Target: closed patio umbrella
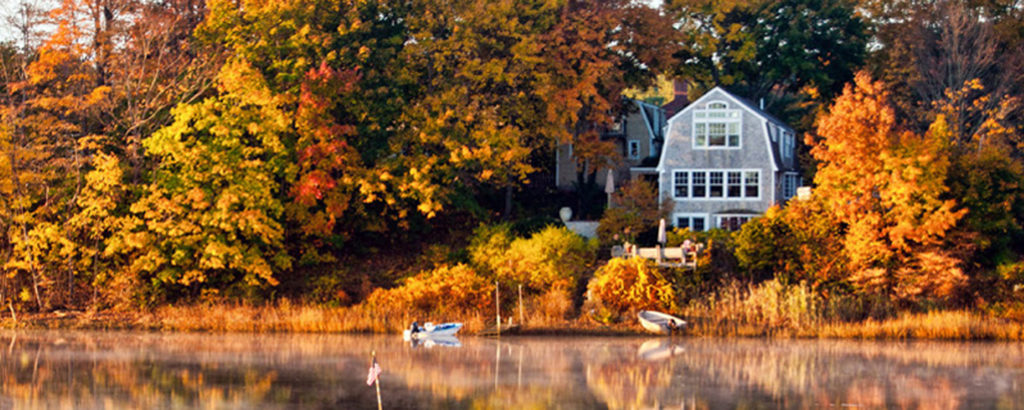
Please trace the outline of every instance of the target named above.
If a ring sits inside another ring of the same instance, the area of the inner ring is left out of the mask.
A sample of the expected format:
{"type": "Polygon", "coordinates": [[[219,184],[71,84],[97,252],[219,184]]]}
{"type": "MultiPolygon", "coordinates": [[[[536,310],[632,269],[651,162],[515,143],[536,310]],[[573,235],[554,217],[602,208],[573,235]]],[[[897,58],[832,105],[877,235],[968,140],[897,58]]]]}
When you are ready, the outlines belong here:
{"type": "Polygon", "coordinates": [[[666,222],[664,218],[661,218],[659,223],[658,234],[658,238],[657,240],[663,247],[667,241],[666,226],[666,222]]]}

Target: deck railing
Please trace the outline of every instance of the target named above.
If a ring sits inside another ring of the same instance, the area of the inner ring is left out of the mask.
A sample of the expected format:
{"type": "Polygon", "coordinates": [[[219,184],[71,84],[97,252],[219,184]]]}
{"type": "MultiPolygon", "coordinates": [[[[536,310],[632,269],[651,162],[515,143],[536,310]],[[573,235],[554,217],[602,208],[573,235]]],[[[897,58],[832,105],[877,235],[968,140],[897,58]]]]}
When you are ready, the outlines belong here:
{"type": "Polygon", "coordinates": [[[611,252],[611,257],[639,257],[654,260],[661,266],[680,267],[695,269],[697,266],[698,255],[704,250],[704,244],[693,244],[688,246],[670,247],[661,247],[660,245],[653,247],[638,247],[634,244],[626,243],[626,244],[613,246],[611,252]]]}

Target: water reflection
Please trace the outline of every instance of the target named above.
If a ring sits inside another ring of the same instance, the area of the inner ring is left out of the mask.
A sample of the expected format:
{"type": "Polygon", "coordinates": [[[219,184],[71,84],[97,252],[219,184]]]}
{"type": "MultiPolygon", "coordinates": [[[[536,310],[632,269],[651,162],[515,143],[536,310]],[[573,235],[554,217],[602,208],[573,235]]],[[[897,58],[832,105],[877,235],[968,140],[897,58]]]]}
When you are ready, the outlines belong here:
{"type": "Polygon", "coordinates": [[[0,408],[376,408],[375,392],[364,384],[371,351],[376,350],[382,368],[381,389],[385,408],[736,408],[822,408],[826,407],[897,408],[1014,408],[1024,403],[1024,344],[978,343],[735,340],[731,339],[554,338],[504,338],[500,340],[471,337],[412,346],[395,336],[329,335],[236,335],[62,332],[7,332],[0,333],[0,408]]]}
{"type": "Polygon", "coordinates": [[[668,338],[655,338],[643,342],[638,349],[637,354],[642,359],[650,361],[659,361],[671,358],[672,356],[684,354],[685,349],[676,339],[668,338]]]}
{"type": "Polygon", "coordinates": [[[443,336],[435,336],[420,338],[412,338],[407,342],[414,348],[419,347],[432,348],[436,346],[449,347],[461,347],[461,343],[456,336],[448,335],[443,336]]]}

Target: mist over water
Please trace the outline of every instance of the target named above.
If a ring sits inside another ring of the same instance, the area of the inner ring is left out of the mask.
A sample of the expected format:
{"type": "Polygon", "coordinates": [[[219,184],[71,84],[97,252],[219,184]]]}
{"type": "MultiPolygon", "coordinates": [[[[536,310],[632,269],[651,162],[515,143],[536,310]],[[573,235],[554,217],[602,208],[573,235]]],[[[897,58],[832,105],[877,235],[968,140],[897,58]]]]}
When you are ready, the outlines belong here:
{"type": "Polygon", "coordinates": [[[377,408],[376,391],[365,382],[373,350],[383,370],[380,380],[381,399],[385,408],[758,408],[1024,408],[1024,345],[1012,343],[887,342],[796,340],[655,338],[481,338],[463,335],[456,342],[409,344],[394,335],[229,334],[0,331],[0,409],[15,408],[377,408]]]}

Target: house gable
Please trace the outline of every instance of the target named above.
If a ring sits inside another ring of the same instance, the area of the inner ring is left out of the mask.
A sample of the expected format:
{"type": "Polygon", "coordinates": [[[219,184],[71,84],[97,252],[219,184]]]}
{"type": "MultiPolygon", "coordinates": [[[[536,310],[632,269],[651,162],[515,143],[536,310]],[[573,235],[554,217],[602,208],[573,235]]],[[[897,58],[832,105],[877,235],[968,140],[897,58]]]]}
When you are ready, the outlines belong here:
{"type": "Polygon", "coordinates": [[[678,223],[697,226],[735,228],[780,201],[787,191],[780,185],[783,181],[792,182],[784,176],[795,172],[795,154],[791,151],[783,156],[784,149],[793,149],[795,136],[792,129],[774,117],[755,107],[750,102],[716,86],[667,120],[663,151],[656,170],[659,176],[659,192],[662,198],[672,200],[672,214],[677,216],[678,223]]]}
{"type": "MultiPolygon", "coordinates": [[[[695,109],[702,107],[717,100],[723,100],[744,110],[760,120],[765,145],[772,154],[772,170],[776,172],[784,168],[796,169],[792,166],[786,166],[778,149],[781,142],[774,145],[769,130],[769,123],[795,136],[795,132],[787,125],[773,116],[757,108],[750,102],[729,92],[720,86],[716,86],[683,109],[671,116],[667,121],[665,136],[664,151],[670,143],[668,130],[672,129],[676,122],[691,119],[695,109]]],[[[663,154],[656,169],[660,172],[664,171],[664,156],[663,154]]]]}

